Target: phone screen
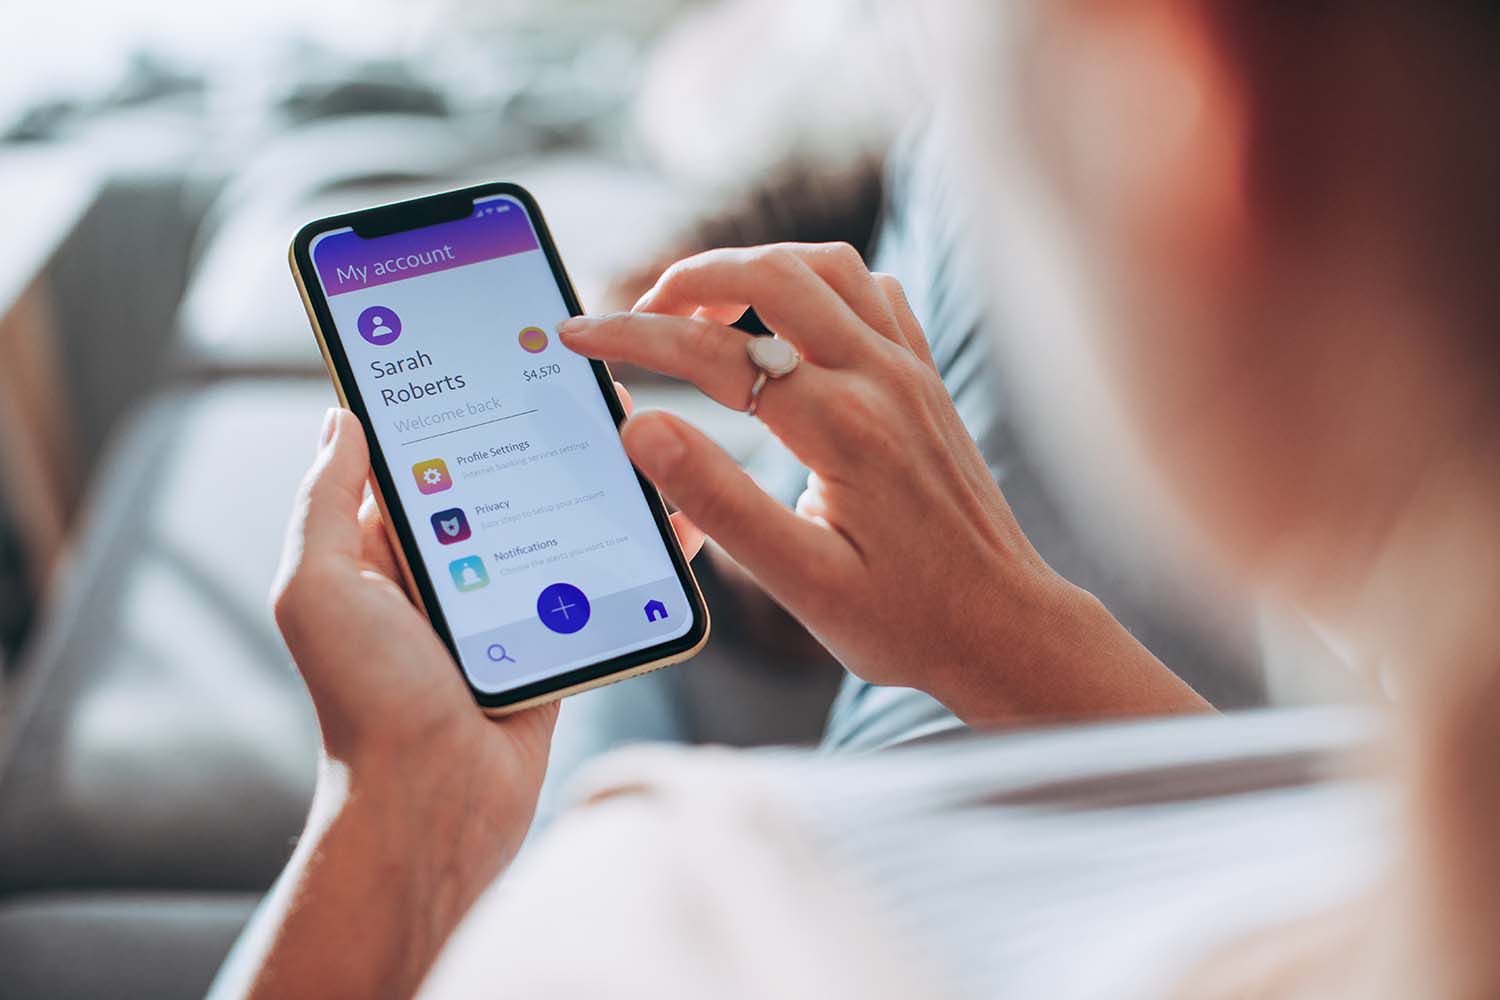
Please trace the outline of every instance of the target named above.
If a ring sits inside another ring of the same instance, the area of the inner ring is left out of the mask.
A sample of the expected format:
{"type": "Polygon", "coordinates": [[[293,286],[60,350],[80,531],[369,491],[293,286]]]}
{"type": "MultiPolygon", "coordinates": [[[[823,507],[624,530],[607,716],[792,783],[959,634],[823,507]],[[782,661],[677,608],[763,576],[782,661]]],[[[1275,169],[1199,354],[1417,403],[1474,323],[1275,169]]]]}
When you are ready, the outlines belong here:
{"type": "Polygon", "coordinates": [[[481,693],[507,692],[678,639],[693,629],[695,606],[624,447],[594,364],[562,346],[553,327],[570,313],[558,276],[542,244],[538,225],[520,198],[500,195],[475,198],[467,216],[385,235],[363,236],[350,227],[326,231],[312,239],[308,252],[337,337],[364,412],[396,496],[385,498],[393,518],[404,518],[426,585],[469,682],[481,693]]]}

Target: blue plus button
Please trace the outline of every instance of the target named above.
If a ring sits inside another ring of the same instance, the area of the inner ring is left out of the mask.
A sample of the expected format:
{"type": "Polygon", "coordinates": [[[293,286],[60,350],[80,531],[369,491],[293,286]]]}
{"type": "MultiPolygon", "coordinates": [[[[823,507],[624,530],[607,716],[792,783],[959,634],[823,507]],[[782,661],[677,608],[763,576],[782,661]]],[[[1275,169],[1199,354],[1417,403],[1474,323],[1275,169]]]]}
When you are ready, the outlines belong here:
{"type": "Polygon", "coordinates": [[[563,634],[570,634],[579,631],[587,624],[590,614],[590,607],[587,597],[579,588],[567,583],[556,583],[544,588],[537,600],[537,614],[544,625],[552,631],[563,634]]]}

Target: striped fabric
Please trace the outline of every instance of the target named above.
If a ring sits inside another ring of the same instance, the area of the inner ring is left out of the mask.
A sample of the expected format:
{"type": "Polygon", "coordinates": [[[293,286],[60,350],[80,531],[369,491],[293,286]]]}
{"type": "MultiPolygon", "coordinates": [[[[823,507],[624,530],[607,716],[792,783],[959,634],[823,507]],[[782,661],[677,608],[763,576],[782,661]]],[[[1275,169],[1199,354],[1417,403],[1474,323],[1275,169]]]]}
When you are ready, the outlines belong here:
{"type": "Polygon", "coordinates": [[[872,755],[821,757],[813,767],[801,753],[767,754],[768,779],[790,801],[829,856],[873,888],[900,929],[952,977],[935,992],[958,997],[1141,998],[1164,996],[1170,983],[1211,951],[1249,932],[1315,911],[1368,889],[1389,859],[1394,821],[1389,790],[1368,780],[1332,777],[1339,764],[1373,738],[1375,720],[1348,709],[1317,708],[1268,711],[1039,731],[996,737],[959,735],[872,755]]]}

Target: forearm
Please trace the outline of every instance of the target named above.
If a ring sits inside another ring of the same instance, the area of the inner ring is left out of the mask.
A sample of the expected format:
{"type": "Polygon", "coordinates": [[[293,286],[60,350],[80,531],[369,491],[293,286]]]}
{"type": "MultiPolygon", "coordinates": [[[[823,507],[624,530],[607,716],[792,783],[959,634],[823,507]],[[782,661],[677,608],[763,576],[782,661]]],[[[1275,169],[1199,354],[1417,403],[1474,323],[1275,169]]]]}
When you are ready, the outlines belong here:
{"type": "Polygon", "coordinates": [[[431,789],[407,797],[388,775],[367,780],[337,762],[325,762],[309,823],[273,898],[259,915],[265,950],[248,996],[253,998],[408,997],[414,993],[448,936],[480,892],[498,873],[503,859],[469,830],[459,808],[430,809],[431,789]]]}
{"type": "Polygon", "coordinates": [[[1034,589],[1023,606],[989,621],[966,662],[954,664],[936,674],[930,692],[969,725],[979,729],[1025,721],[1067,720],[1158,715],[1212,710],[1209,704],[1144,647],[1090,594],[1058,578],[1034,589]]]}

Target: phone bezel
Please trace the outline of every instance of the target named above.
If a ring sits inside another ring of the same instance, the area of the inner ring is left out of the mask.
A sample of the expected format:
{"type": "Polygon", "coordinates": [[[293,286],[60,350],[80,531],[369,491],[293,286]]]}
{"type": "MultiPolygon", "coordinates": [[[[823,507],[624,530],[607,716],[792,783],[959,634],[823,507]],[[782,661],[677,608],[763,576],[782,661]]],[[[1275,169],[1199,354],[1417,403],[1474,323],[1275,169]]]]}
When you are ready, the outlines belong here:
{"type": "MultiPolygon", "coordinates": [[[[302,227],[291,242],[291,262],[318,340],[342,401],[359,419],[369,445],[371,468],[387,523],[397,541],[408,581],[415,590],[433,627],[447,647],[456,667],[479,705],[488,710],[512,709],[550,700],[685,659],[703,646],[708,636],[709,618],[700,590],[675,535],[659,492],[637,469],[633,470],[692,611],[692,622],[687,632],[675,639],[494,694],[475,687],[462,668],[455,641],[415,539],[413,525],[395,489],[390,467],[369,422],[367,409],[339,335],[311,257],[312,243],[322,234],[349,227],[362,236],[387,235],[469,216],[478,199],[502,196],[514,198],[527,213],[570,316],[584,312],[536,200],[522,186],[509,182],[491,182],[316,219],[302,227]]],[[[606,364],[590,359],[591,368],[617,428],[626,417],[606,364]]]]}

